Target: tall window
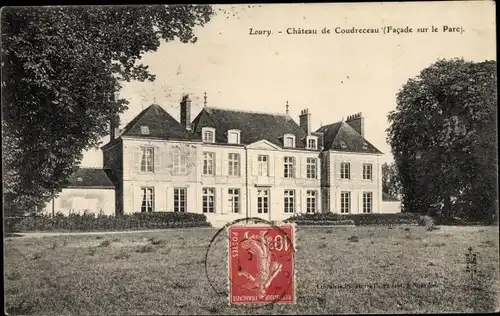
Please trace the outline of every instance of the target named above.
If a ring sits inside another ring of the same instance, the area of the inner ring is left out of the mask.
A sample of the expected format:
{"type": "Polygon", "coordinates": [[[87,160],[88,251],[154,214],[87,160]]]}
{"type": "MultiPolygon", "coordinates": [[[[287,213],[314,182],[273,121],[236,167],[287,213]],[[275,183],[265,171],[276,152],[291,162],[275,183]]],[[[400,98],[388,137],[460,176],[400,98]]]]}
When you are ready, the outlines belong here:
{"type": "Polygon", "coordinates": [[[284,193],[284,213],[294,213],[295,211],[295,191],[293,190],[285,190],[284,193]]]}
{"type": "Polygon", "coordinates": [[[203,192],[202,196],[203,202],[202,209],[203,213],[215,213],[215,189],[213,188],[203,188],[203,192]]]}
{"type": "Polygon", "coordinates": [[[350,213],[350,192],[344,191],[345,192],[341,192],[341,213],[350,213]]]}
{"type": "Polygon", "coordinates": [[[140,170],[143,172],[153,172],[154,170],[154,148],[152,147],[141,147],[141,161],[140,170]]]}
{"type": "Polygon", "coordinates": [[[371,213],[372,211],[372,192],[363,192],[363,213],[371,213]]]}
{"type": "Polygon", "coordinates": [[[146,188],[142,188],[142,196],[141,212],[153,212],[154,210],[154,188],[148,187],[146,188]]]}
{"type": "Polygon", "coordinates": [[[315,179],[317,176],[317,162],[316,158],[307,158],[306,162],[307,174],[307,178],[311,179],[315,179]]]}
{"type": "Polygon", "coordinates": [[[317,191],[311,190],[307,190],[306,199],[306,213],[315,213],[317,208],[317,191]]]}
{"type": "Polygon", "coordinates": [[[294,138],[289,136],[287,136],[286,138],[285,136],[284,142],[284,146],[287,147],[294,147],[294,138]]]}
{"type": "Polygon", "coordinates": [[[206,175],[214,175],[215,163],[215,158],[214,160],[215,154],[212,152],[204,152],[203,155],[203,174],[206,175]]]}
{"type": "Polygon", "coordinates": [[[368,180],[372,180],[372,164],[364,163],[363,166],[363,179],[368,180]]]}
{"type": "Polygon", "coordinates": [[[239,213],[240,211],[240,189],[228,189],[228,193],[229,197],[228,201],[229,203],[229,211],[232,213],[239,213]]]}
{"type": "Polygon", "coordinates": [[[267,214],[269,211],[269,190],[263,189],[262,190],[258,190],[257,195],[257,212],[260,214],[267,214]]]}
{"type": "Polygon", "coordinates": [[[214,132],[212,131],[204,131],[203,134],[203,141],[206,142],[213,143],[214,141],[214,132]]]}
{"type": "Polygon", "coordinates": [[[294,165],[295,161],[294,157],[284,157],[284,177],[287,178],[293,178],[295,177],[294,170],[294,165]]]}
{"type": "Polygon", "coordinates": [[[258,168],[259,176],[269,176],[269,157],[266,155],[259,155],[258,158],[258,168]]]}
{"type": "Polygon", "coordinates": [[[174,188],[174,212],[186,212],[186,202],[187,192],[186,188],[174,188]]]}
{"type": "Polygon", "coordinates": [[[231,176],[240,176],[240,155],[236,153],[229,153],[229,157],[228,174],[231,176]]]}
{"type": "Polygon", "coordinates": [[[187,172],[187,159],[185,154],[178,148],[173,148],[172,153],[173,169],[173,173],[179,175],[186,174],[187,172]]]}
{"type": "Polygon", "coordinates": [[[344,162],[341,163],[340,174],[340,178],[343,179],[350,179],[350,163],[344,162]]]}

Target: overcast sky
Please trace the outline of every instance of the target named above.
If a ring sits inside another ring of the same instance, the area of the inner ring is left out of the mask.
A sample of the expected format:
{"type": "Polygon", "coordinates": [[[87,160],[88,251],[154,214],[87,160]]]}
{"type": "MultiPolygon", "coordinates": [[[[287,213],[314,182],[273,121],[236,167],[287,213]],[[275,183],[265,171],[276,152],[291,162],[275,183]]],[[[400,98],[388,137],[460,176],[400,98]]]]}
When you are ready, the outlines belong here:
{"type": "MultiPolygon", "coordinates": [[[[257,111],[284,113],[286,101],[290,103],[290,114],[298,121],[299,111],[307,107],[312,114],[312,126],[314,130],[351,114],[362,112],[365,119],[365,137],[385,154],[384,161],[393,161],[389,146],[386,141],[387,113],[395,108],[398,89],[410,78],[415,77],[424,68],[441,58],[462,57],[473,62],[496,59],[495,11],[494,3],[489,1],[462,2],[406,3],[308,4],[230,5],[215,7],[218,14],[207,25],[196,32],[199,39],[196,44],[183,44],[177,41],[162,44],[156,52],[146,54],[142,60],[157,77],[156,82],[131,82],[124,85],[120,95],[130,101],[129,109],[121,115],[122,127],[154,101],[179,120],[179,103],[182,93],[189,93],[193,102],[192,120],[203,106],[203,93],[207,93],[207,106],[257,111]],[[386,26],[397,28],[412,27],[413,34],[335,34],[335,28],[380,28],[386,26]],[[287,28],[320,30],[325,27],[331,30],[330,35],[287,35],[287,28]],[[257,30],[272,30],[272,35],[249,35],[249,28],[257,30]],[[442,32],[444,26],[463,28],[464,32],[442,32]],[[415,33],[420,27],[429,27],[428,33],[415,33]],[[431,26],[436,26],[440,32],[431,32],[431,26]],[[228,13],[221,12],[216,8],[224,8],[228,13]]],[[[102,152],[97,148],[86,153],[81,166],[102,167],[102,152]]],[[[103,145],[110,139],[104,138],[103,145]]]]}

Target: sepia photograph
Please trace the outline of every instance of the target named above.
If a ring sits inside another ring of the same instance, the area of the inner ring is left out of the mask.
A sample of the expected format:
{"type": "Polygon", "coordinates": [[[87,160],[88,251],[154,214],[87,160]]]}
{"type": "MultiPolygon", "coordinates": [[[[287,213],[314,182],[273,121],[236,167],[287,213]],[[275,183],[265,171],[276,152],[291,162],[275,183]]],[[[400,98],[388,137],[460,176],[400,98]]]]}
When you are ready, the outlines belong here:
{"type": "Polygon", "coordinates": [[[4,314],[9,315],[221,315],[492,313],[500,311],[496,25],[495,1],[413,1],[401,2],[231,4],[6,6],[0,9],[1,47],[4,314]]]}

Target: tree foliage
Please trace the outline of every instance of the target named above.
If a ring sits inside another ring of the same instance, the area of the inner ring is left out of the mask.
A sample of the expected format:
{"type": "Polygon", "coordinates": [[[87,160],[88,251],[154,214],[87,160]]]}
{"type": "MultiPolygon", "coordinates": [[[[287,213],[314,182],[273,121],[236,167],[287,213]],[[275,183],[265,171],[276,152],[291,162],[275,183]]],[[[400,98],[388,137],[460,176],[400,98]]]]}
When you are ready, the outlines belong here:
{"type": "Polygon", "coordinates": [[[195,30],[208,22],[213,14],[211,6],[203,5],[149,5],[145,6],[13,7],[2,9],[2,72],[4,201],[20,209],[27,209],[45,202],[58,192],[65,181],[82,159],[82,152],[98,145],[101,138],[108,134],[108,125],[111,120],[118,121],[119,114],[127,109],[127,100],[116,100],[113,95],[121,89],[120,82],[134,80],[154,80],[155,76],[140,61],[142,54],[156,50],[162,41],[172,41],[177,39],[185,43],[196,42],[195,30]]]}
{"type": "Polygon", "coordinates": [[[401,184],[399,179],[399,175],[395,164],[393,163],[389,164],[385,163],[382,166],[382,191],[387,194],[395,197],[399,197],[401,190],[401,184]]]}
{"type": "Polygon", "coordinates": [[[496,61],[470,62],[460,59],[451,60],[439,60],[424,70],[415,78],[410,79],[397,94],[397,109],[389,114],[388,142],[391,146],[397,168],[400,174],[403,203],[411,212],[424,212],[431,208],[441,209],[445,216],[456,214],[473,219],[492,220],[497,211],[497,160],[496,119],[497,111],[496,96],[497,90],[496,61]]]}

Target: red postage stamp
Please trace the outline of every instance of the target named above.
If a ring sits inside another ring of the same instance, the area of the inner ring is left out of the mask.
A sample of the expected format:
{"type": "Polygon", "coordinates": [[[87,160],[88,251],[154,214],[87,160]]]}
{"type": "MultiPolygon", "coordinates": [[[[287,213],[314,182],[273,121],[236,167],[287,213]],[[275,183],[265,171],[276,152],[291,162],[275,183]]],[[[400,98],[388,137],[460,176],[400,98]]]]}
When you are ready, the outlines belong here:
{"type": "Polygon", "coordinates": [[[228,229],[229,237],[229,304],[238,304],[279,303],[295,304],[295,267],[294,263],[295,239],[294,225],[290,224],[275,226],[260,224],[254,225],[233,225],[228,229]]]}

